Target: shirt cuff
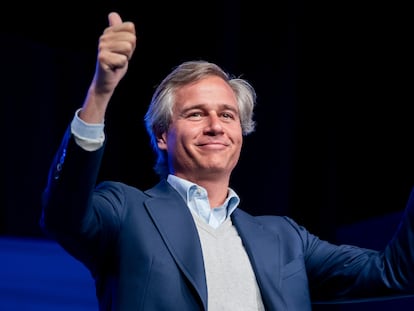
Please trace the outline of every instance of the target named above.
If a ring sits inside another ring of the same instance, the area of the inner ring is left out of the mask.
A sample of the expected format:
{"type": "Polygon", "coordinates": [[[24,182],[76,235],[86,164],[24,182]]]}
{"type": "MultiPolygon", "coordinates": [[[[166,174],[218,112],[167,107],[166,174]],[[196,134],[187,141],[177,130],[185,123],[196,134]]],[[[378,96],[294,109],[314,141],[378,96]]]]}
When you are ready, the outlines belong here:
{"type": "Polygon", "coordinates": [[[76,111],[74,118],[71,123],[71,131],[74,136],[75,141],[79,146],[88,151],[94,151],[100,148],[103,144],[105,139],[104,128],[104,123],[93,124],[87,123],[80,119],[78,115],[81,108],[76,111]]]}

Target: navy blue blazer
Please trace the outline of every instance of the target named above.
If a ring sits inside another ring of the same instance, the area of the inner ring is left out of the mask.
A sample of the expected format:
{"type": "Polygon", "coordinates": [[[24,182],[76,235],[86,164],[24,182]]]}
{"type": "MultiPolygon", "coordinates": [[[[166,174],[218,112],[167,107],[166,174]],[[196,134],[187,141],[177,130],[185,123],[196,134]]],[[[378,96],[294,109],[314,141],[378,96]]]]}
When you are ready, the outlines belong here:
{"type": "MultiPolygon", "coordinates": [[[[100,310],[177,310],[181,311],[207,310],[207,290],[201,246],[196,228],[190,211],[178,193],[164,180],[145,192],[120,182],[104,182],[96,186],[104,146],[95,152],[87,152],[76,145],[68,129],[51,167],[47,186],[43,195],[43,211],[40,224],[43,230],[57,241],[73,256],[84,264],[90,271],[96,283],[96,292],[100,310]]],[[[266,310],[311,310],[312,303],[320,301],[345,301],[414,293],[414,196],[411,196],[405,214],[398,232],[383,252],[346,245],[337,246],[320,239],[289,218],[280,216],[251,216],[238,207],[231,217],[249,257],[256,276],[266,310]]]]}

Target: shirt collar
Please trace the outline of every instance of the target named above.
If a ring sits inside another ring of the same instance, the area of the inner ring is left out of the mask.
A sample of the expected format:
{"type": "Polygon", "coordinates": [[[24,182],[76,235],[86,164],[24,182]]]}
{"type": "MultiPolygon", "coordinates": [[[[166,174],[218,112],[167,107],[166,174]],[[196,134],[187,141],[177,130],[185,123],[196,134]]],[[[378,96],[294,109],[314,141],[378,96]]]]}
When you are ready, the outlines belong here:
{"type": "MultiPolygon", "coordinates": [[[[171,174],[168,174],[167,180],[172,187],[179,193],[186,203],[188,205],[190,201],[190,190],[195,187],[196,187],[206,190],[202,187],[196,184],[184,179],[171,174]]],[[[236,209],[240,201],[240,199],[236,192],[232,188],[228,188],[228,194],[224,204],[217,208],[226,207],[226,212],[227,216],[230,216],[232,212],[236,209]]]]}

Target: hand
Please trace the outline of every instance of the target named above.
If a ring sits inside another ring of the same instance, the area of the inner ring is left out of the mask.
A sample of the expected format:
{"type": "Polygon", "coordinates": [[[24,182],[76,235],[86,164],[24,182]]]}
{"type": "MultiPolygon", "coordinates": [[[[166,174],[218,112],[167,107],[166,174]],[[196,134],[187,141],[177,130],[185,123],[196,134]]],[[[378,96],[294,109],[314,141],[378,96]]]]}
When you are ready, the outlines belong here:
{"type": "Polygon", "coordinates": [[[117,85],[127,72],[129,63],[136,46],[136,38],[135,27],[132,22],[123,22],[119,14],[115,12],[111,12],[108,16],[109,25],[99,38],[98,53],[94,77],[92,82],[89,88],[87,96],[79,116],[83,120],[88,123],[99,123],[103,122],[106,110],[110,99],[117,85]]]}
{"type": "Polygon", "coordinates": [[[129,61],[136,47],[136,40],[135,27],[132,22],[123,22],[119,14],[115,12],[111,12],[108,16],[109,25],[104,31],[99,40],[97,61],[97,65],[94,79],[95,81],[96,92],[103,93],[107,92],[112,93],[119,82],[127,72],[129,61]]]}

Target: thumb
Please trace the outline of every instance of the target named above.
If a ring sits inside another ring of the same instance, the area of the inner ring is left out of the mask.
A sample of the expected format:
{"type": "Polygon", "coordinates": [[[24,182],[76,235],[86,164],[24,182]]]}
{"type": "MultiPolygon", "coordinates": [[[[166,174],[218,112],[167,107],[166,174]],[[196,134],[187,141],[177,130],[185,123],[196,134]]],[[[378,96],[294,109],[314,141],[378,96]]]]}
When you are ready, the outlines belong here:
{"type": "Polygon", "coordinates": [[[123,23],[122,22],[122,20],[119,14],[115,12],[110,12],[112,13],[109,13],[108,17],[109,25],[111,26],[115,25],[123,23]]]}

